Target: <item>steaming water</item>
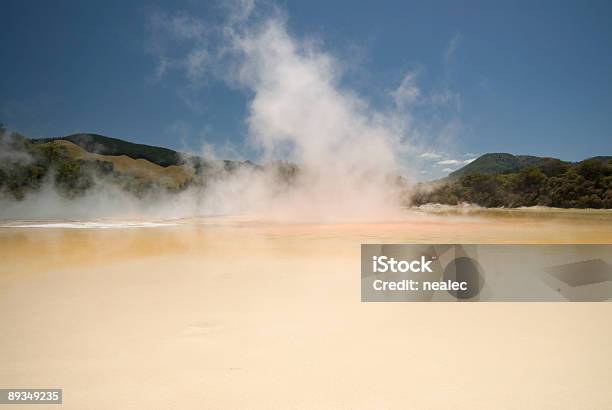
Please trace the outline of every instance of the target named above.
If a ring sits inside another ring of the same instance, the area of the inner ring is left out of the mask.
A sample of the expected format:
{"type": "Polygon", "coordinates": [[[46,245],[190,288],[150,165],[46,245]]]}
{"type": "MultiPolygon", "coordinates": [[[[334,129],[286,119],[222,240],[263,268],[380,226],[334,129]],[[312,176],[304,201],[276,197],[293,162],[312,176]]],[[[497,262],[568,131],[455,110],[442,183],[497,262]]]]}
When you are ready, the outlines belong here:
{"type": "Polygon", "coordinates": [[[413,242],[612,243],[612,218],[609,212],[534,210],[497,211],[439,208],[407,211],[401,219],[378,223],[348,223],[344,224],[282,223],[243,216],[160,221],[4,221],[0,230],[0,386],[64,388],[64,409],[220,408],[370,408],[568,408],[611,408],[612,352],[609,303],[573,304],[420,304],[396,303],[366,304],[359,301],[359,244],[371,242],[413,242]]]}

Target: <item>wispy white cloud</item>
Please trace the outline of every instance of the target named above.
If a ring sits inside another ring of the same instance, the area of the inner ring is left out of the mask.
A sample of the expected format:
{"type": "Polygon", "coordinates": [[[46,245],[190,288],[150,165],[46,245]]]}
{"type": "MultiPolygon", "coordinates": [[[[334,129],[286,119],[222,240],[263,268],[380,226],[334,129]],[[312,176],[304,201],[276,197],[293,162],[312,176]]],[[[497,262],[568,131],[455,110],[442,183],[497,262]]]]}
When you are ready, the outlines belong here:
{"type": "Polygon", "coordinates": [[[447,160],[442,160],[437,162],[438,165],[455,165],[462,164],[462,161],[454,159],[445,159],[447,160]]]}
{"type": "Polygon", "coordinates": [[[449,86],[446,85],[438,89],[433,90],[430,96],[431,103],[437,106],[441,106],[452,105],[457,111],[461,111],[461,95],[457,92],[453,91],[449,86]]]}
{"type": "Polygon", "coordinates": [[[461,41],[464,36],[460,33],[456,33],[450,40],[444,50],[443,55],[443,59],[445,64],[447,65],[451,63],[454,56],[461,41]]]}
{"type": "Polygon", "coordinates": [[[411,104],[417,101],[421,93],[419,89],[416,84],[416,72],[409,72],[405,74],[405,75],[401,83],[396,89],[392,91],[392,95],[395,101],[396,105],[400,108],[405,108],[411,104]]]}
{"type": "Polygon", "coordinates": [[[181,12],[170,15],[160,11],[149,14],[148,22],[149,36],[146,50],[157,59],[157,64],[155,70],[155,80],[161,80],[170,70],[179,70],[184,71],[191,81],[195,82],[204,76],[207,60],[206,38],[208,30],[203,21],[181,12]],[[186,55],[183,51],[183,46],[186,42],[190,50],[186,55]]]}
{"type": "Polygon", "coordinates": [[[207,63],[208,63],[208,53],[206,49],[201,48],[192,50],[187,56],[184,63],[187,74],[190,80],[195,81],[199,79],[204,75],[207,63]]]}
{"type": "Polygon", "coordinates": [[[443,154],[438,153],[433,151],[428,151],[419,155],[420,158],[431,159],[438,159],[443,157],[443,154]]]}
{"type": "Polygon", "coordinates": [[[471,159],[464,160],[452,159],[447,159],[435,162],[437,163],[435,164],[442,165],[465,165],[475,160],[475,158],[471,158],[471,159]]]}
{"type": "Polygon", "coordinates": [[[431,97],[432,103],[443,106],[448,105],[452,105],[457,111],[461,111],[461,97],[460,93],[454,90],[451,83],[451,67],[459,46],[463,38],[462,33],[456,33],[449,41],[444,49],[442,58],[445,77],[442,85],[432,92],[431,97]]]}
{"type": "Polygon", "coordinates": [[[247,20],[253,13],[255,9],[256,5],[256,0],[228,0],[223,2],[222,1],[222,6],[225,10],[228,17],[229,24],[235,24],[243,22],[247,20]]]}

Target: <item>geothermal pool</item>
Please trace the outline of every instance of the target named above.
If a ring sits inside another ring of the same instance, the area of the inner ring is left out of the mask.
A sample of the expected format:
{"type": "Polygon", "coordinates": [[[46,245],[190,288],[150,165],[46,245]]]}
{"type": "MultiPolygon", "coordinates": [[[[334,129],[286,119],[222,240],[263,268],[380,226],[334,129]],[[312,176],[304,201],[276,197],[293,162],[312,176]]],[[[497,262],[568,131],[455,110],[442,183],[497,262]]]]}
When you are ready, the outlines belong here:
{"type": "Polygon", "coordinates": [[[0,386],[7,388],[63,388],[65,409],[220,408],[303,409],[460,408],[473,409],[612,408],[612,335],[610,303],[377,303],[360,303],[360,243],[612,243],[612,213],[604,211],[504,210],[434,208],[406,211],[403,216],[384,222],[329,224],[291,223],[246,216],[171,220],[5,221],[0,222],[0,386]]]}

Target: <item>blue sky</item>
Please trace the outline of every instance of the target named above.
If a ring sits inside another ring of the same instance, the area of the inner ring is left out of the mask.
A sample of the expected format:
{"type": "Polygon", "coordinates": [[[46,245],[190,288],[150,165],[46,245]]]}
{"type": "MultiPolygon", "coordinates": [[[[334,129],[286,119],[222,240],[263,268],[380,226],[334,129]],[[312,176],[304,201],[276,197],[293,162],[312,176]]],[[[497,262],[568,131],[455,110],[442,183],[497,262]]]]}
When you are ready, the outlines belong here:
{"type": "MultiPolygon", "coordinates": [[[[339,87],[367,102],[373,110],[385,111],[402,81],[408,77],[425,103],[413,104],[410,111],[421,135],[415,155],[425,163],[423,174],[432,178],[459,166],[461,161],[486,152],[545,155],[571,160],[612,153],[612,3],[608,1],[495,2],[455,1],[308,1],[276,3],[286,17],[288,34],[297,39],[310,39],[343,67],[339,87]]],[[[0,120],[10,128],[37,137],[93,132],[133,141],[176,148],[198,148],[203,142],[218,147],[235,147],[227,155],[251,157],[255,154],[243,144],[249,131],[245,121],[253,92],[220,76],[223,65],[193,73],[178,62],[196,43],[219,49],[220,36],[208,35],[227,18],[227,10],[217,2],[84,1],[2,1],[3,27],[0,42],[2,74],[0,78],[0,120]],[[177,15],[191,24],[196,20],[203,34],[195,39],[188,33],[169,33],[155,19],[176,19],[177,15]]]]}

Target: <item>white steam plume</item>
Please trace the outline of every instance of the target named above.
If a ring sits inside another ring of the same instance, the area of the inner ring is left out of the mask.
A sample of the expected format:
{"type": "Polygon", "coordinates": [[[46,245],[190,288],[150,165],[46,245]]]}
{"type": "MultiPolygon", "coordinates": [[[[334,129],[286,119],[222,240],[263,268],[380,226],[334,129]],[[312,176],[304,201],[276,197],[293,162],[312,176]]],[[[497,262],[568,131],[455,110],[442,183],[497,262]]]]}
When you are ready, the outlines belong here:
{"type": "MultiPolygon", "coordinates": [[[[203,84],[202,77],[208,75],[225,80],[230,86],[244,88],[249,96],[247,122],[250,142],[261,154],[259,162],[264,164],[280,159],[295,162],[300,171],[289,186],[280,178],[276,166],[264,166],[263,170],[245,167],[206,184],[204,189],[192,188],[178,194],[160,195],[156,201],[127,200],[123,195],[112,194],[113,201],[95,201],[96,196],[105,194],[104,187],[88,194],[84,198],[65,201],[54,195],[52,204],[61,204],[62,214],[68,213],[74,203],[81,211],[96,203],[105,203],[106,209],[96,208],[95,216],[121,216],[124,209],[147,216],[172,217],[217,214],[253,214],[260,217],[299,221],[384,220],[395,216],[400,208],[403,189],[397,182],[398,175],[407,176],[406,157],[418,157],[419,152],[411,146],[409,136],[423,137],[414,128],[408,109],[428,101],[416,85],[416,74],[408,73],[397,89],[389,93],[390,109],[375,109],[356,93],[342,85],[342,64],[313,41],[298,38],[289,32],[285,16],[277,10],[262,10],[249,1],[229,12],[224,26],[213,28],[184,13],[173,16],[156,13],[153,26],[158,35],[171,36],[173,41],[185,41],[192,45],[183,56],[163,54],[164,47],[151,47],[161,53],[157,56],[162,69],[156,70],[161,80],[166,70],[182,70],[187,80],[197,88],[203,84]]],[[[29,197],[45,204],[44,191],[29,197]]]]}
{"type": "MultiPolygon", "coordinates": [[[[301,171],[294,189],[279,195],[270,195],[268,175],[265,182],[250,180],[241,192],[242,198],[252,199],[253,210],[292,219],[380,219],[397,210],[399,194],[395,179],[401,172],[397,155],[406,152],[405,123],[395,115],[376,111],[354,93],[340,87],[341,66],[332,56],[316,47],[312,42],[299,40],[289,34],[285,18],[278,12],[263,19],[231,19],[223,31],[225,44],[222,50],[222,61],[233,75],[227,79],[248,89],[254,95],[250,101],[247,121],[251,143],[262,152],[262,162],[283,158],[296,163],[301,171]]],[[[231,190],[235,189],[226,181],[222,181],[231,190]]]]}

